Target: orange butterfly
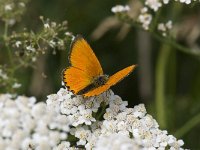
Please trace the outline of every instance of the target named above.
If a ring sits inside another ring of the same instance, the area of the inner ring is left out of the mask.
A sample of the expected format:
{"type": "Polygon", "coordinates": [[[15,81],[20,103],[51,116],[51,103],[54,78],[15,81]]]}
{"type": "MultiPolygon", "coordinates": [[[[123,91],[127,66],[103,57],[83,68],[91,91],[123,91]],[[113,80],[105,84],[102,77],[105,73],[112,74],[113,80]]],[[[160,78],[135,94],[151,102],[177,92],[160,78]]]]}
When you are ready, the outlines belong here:
{"type": "Polygon", "coordinates": [[[71,48],[71,52],[69,56],[69,60],[71,64],[71,66],[70,66],[64,70],[63,75],[63,80],[65,84],[66,87],[75,94],[78,95],[82,95],[86,97],[96,96],[106,91],[112,86],[119,82],[131,72],[132,72],[136,65],[133,65],[126,68],[120,71],[109,77],[108,75],[104,75],[103,72],[102,68],[98,60],[90,46],[83,38],[82,36],[78,35],[74,40],[72,43],[71,48]]]}

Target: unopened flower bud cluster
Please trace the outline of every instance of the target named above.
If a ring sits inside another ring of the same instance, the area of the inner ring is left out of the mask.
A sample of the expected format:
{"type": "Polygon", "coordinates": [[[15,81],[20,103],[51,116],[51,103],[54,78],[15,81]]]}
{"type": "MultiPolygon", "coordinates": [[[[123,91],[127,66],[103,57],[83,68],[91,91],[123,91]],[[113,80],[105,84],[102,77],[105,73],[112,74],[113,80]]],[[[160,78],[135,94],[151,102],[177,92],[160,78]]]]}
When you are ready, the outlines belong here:
{"type": "Polygon", "coordinates": [[[17,89],[21,87],[21,85],[17,80],[16,78],[12,77],[11,78],[11,73],[7,66],[0,65],[0,85],[2,92],[6,91],[10,88],[15,89],[17,89]]]}
{"type": "Polygon", "coordinates": [[[27,3],[30,1],[28,0],[1,0],[0,3],[0,18],[9,25],[13,25],[20,19],[22,14],[25,12],[27,3]]]}
{"type": "Polygon", "coordinates": [[[51,22],[49,19],[45,20],[41,16],[40,18],[43,23],[43,27],[40,32],[35,33],[34,31],[30,32],[25,29],[24,32],[18,33],[14,32],[10,37],[9,39],[12,44],[13,49],[15,49],[15,52],[17,56],[22,57],[28,57],[32,62],[36,61],[38,55],[42,53],[43,54],[45,54],[47,50],[51,49],[53,52],[53,54],[55,54],[57,49],[58,50],[65,50],[68,42],[70,41],[73,35],[67,31],[67,21],[63,21],[62,23],[51,22]]]}

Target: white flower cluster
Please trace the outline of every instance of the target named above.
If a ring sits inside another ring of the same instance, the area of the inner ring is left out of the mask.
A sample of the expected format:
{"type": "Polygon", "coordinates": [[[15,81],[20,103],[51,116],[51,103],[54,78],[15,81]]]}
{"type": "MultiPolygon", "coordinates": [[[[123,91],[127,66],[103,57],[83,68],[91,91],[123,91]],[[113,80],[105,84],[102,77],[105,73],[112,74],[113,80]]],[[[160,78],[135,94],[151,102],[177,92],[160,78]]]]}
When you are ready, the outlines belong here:
{"type": "MultiPolygon", "coordinates": [[[[170,1],[171,0],[145,0],[145,5],[152,9],[152,10],[157,11],[158,11],[158,9],[164,5],[168,4],[170,1]]],[[[174,0],[181,3],[190,4],[193,2],[191,1],[197,1],[195,0],[174,0]]]]}
{"type": "MultiPolygon", "coordinates": [[[[149,28],[151,24],[155,14],[158,10],[165,5],[166,5],[171,1],[169,0],[145,0],[143,4],[142,2],[141,5],[140,12],[134,12],[134,13],[138,14],[135,20],[135,17],[134,20],[138,22],[142,25],[142,26],[144,30],[149,30],[149,28]],[[155,13],[152,13],[153,10],[155,13]]],[[[114,13],[118,13],[121,12],[121,13],[129,11],[130,9],[128,5],[124,6],[120,5],[115,5],[117,6],[112,7],[111,11],[114,13]]],[[[158,28],[162,33],[165,37],[166,35],[166,30],[168,30],[172,28],[171,26],[169,29],[167,24],[163,24],[161,25],[157,25],[159,26],[158,28]]],[[[194,1],[198,1],[196,0],[175,0],[173,1],[186,4],[190,4],[194,1]]],[[[131,13],[130,16],[131,18],[131,13]]],[[[171,22],[170,20],[169,22],[171,22]]]]}
{"type": "Polygon", "coordinates": [[[152,20],[152,16],[149,12],[148,14],[148,9],[149,8],[145,7],[141,9],[141,13],[138,17],[138,22],[142,24],[142,27],[146,30],[150,29],[149,28],[149,26],[152,20]]]}
{"type": "Polygon", "coordinates": [[[72,124],[72,126],[76,127],[79,125],[84,125],[82,124],[91,125],[93,121],[94,123],[96,120],[92,115],[92,113],[96,113],[98,110],[102,101],[104,101],[104,94],[100,95],[102,96],[94,97],[90,98],[86,100],[81,96],[74,96],[74,94],[66,89],[61,88],[57,93],[58,94],[53,94],[49,95],[47,100],[46,102],[48,106],[60,113],[66,115],[66,116],[70,121],[72,124]]]}
{"type": "Polygon", "coordinates": [[[12,100],[12,95],[8,94],[1,94],[0,97],[0,150],[29,150],[33,149],[38,150],[50,150],[58,144],[62,140],[66,140],[67,136],[67,132],[69,132],[69,120],[65,116],[60,114],[53,110],[48,110],[46,104],[42,102],[36,103],[36,99],[33,97],[18,96],[18,97],[12,100]]]}
{"type": "MultiPolygon", "coordinates": [[[[168,4],[169,2],[169,0],[145,0],[144,4],[145,6],[141,8],[141,12],[138,17],[138,22],[142,24],[142,27],[146,30],[150,29],[149,28],[149,24],[150,25],[153,18],[153,15],[152,15],[150,10],[154,10],[152,11],[156,12],[163,6],[168,4]]],[[[168,20],[169,24],[159,24],[158,26],[158,30],[160,30],[162,32],[163,36],[166,36],[166,30],[168,30],[172,28],[172,23],[173,22],[169,21],[168,20]]],[[[191,4],[192,0],[174,0],[179,2],[181,3],[190,4],[191,4]]]]}
{"type": "Polygon", "coordinates": [[[168,135],[167,131],[159,129],[159,126],[155,119],[150,115],[146,113],[146,110],[143,104],[138,105],[133,108],[128,108],[127,105],[128,105],[127,101],[122,101],[122,99],[111,91],[109,91],[98,96],[87,99],[84,99],[80,96],[75,96],[70,92],[65,89],[60,89],[57,94],[53,94],[48,97],[47,104],[49,108],[54,109],[64,115],[73,122],[70,130],[70,134],[76,138],[75,145],[70,145],[67,141],[61,142],[55,150],[74,149],[79,146],[88,150],[93,149],[102,149],[119,150],[138,149],[142,150],[153,149],[169,149],[173,150],[177,149],[182,150],[183,142],[182,140],[177,140],[173,135],[168,135]],[[103,103],[106,109],[100,109],[100,105],[101,107],[103,103]],[[76,146],[74,147],[69,147],[71,146],[76,146]]]}
{"type": "Polygon", "coordinates": [[[168,135],[167,131],[159,129],[159,125],[151,115],[147,114],[143,103],[131,108],[127,107],[128,103],[115,94],[110,90],[98,96],[85,99],[81,96],[76,96],[74,95],[66,89],[61,88],[57,93],[49,95],[46,104],[42,102],[36,103],[36,99],[32,97],[19,96],[13,99],[11,95],[5,94],[0,95],[0,149],[11,150],[61,150],[77,150],[81,149],[92,150],[90,149],[98,150],[102,149],[107,150],[127,150],[131,149],[138,150],[154,150],[158,149],[183,150],[182,146],[184,144],[182,140],[177,140],[173,135],[168,135]]]}

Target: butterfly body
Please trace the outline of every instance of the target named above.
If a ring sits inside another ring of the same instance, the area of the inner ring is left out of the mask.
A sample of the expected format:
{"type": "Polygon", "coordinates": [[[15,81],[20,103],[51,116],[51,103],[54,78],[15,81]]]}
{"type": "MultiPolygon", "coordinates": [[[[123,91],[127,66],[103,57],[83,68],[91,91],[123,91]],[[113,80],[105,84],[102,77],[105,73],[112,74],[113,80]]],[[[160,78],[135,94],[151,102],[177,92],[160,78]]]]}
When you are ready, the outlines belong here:
{"type": "Polygon", "coordinates": [[[64,70],[63,75],[63,80],[65,84],[68,88],[71,91],[76,95],[82,95],[85,97],[89,97],[98,95],[104,92],[127,76],[135,67],[135,65],[130,66],[120,71],[109,77],[108,75],[104,75],[103,71],[99,62],[94,53],[89,45],[82,37],[82,36],[78,35],[73,42],[71,48],[71,52],[69,58],[69,60],[71,64],[71,66],[64,70]]]}

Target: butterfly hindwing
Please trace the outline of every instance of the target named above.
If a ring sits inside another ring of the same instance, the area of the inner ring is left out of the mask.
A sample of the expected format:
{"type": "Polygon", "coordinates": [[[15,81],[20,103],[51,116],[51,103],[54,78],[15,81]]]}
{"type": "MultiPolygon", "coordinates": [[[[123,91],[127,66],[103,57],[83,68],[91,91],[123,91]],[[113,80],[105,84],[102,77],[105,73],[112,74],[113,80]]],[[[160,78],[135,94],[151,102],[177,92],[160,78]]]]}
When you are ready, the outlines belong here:
{"type": "Polygon", "coordinates": [[[137,65],[132,65],[130,66],[125,68],[119,71],[113,75],[111,76],[110,77],[107,82],[106,84],[110,85],[111,86],[112,86],[119,82],[132,72],[136,66],[137,65]]]}
{"type": "Polygon", "coordinates": [[[125,77],[128,75],[134,70],[135,66],[136,65],[132,65],[132,66],[127,67],[119,71],[110,77],[109,78],[107,82],[106,81],[105,85],[103,85],[92,90],[82,95],[85,97],[89,97],[98,95],[106,91],[112,86],[119,82],[125,77]]]}
{"type": "Polygon", "coordinates": [[[96,96],[108,90],[110,87],[110,86],[106,84],[104,85],[103,85],[92,90],[82,95],[85,97],[89,97],[96,96]]]}

